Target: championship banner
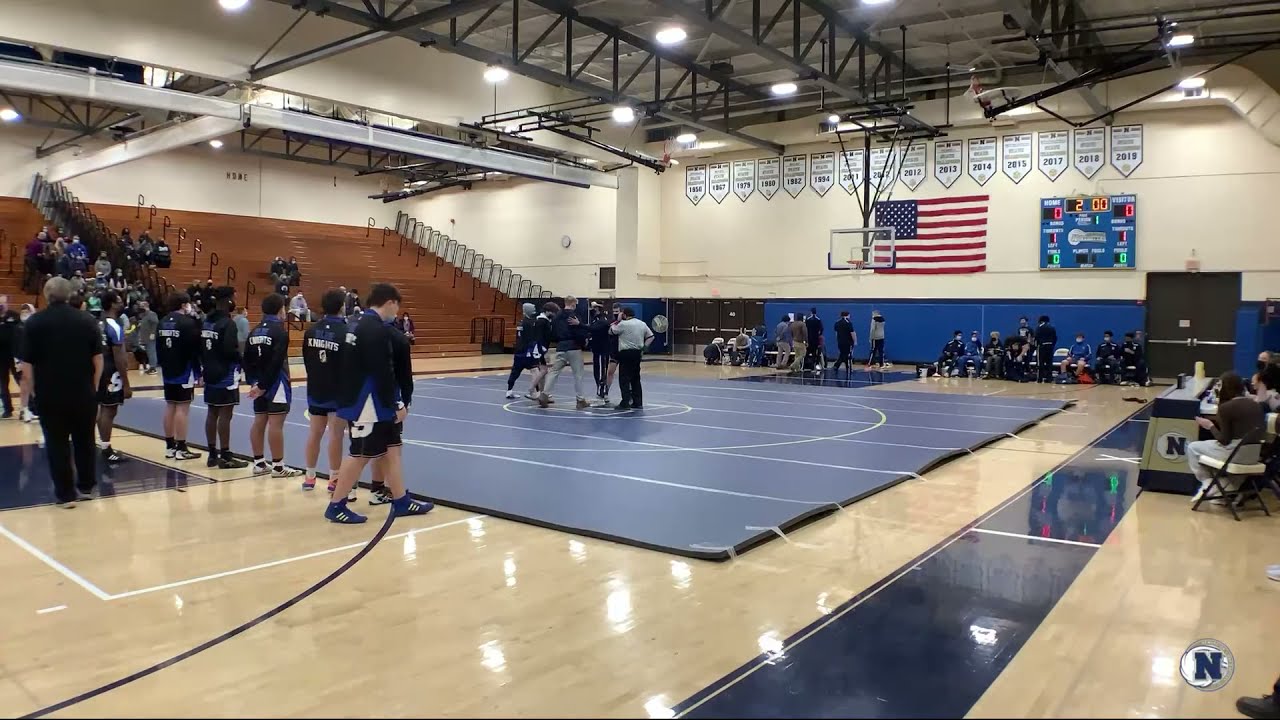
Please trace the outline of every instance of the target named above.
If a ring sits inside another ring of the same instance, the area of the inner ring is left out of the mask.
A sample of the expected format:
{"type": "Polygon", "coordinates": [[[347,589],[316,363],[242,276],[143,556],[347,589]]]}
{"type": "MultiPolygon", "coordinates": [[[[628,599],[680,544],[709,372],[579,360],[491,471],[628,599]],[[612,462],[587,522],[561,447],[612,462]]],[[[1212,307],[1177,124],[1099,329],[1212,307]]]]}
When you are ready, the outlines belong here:
{"type": "Polygon", "coordinates": [[[839,175],[838,184],[851,196],[863,182],[863,150],[842,152],[838,155],[839,161],[839,175]]]}
{"type": "Polygon", "coordinates": [[[796,155],[794,156],[786,156],[783,160],[783,187],[792,198],[796,198],[804,190],[808,183],[808,155],[796,155]]]}
{"type": "Polygon", "coordinates": [[[733,176],[733,192],[744,203],[755,190],[756,170],[756,160],[746,160],[744,161],[734,161],[732,166],[733,176]]]}
{"type": "Polygon", "coordinates": [[[1092,178],[1104,164],[1106,137],[1105,128],[1079,128],[1074,130],[1074,167],[1087,178],[1092,178]]]}
{"type": "Polygon", "coordinates": [[[692,204],[696,206],[707,195],[706,186],[706,165],[693,165],[686,167],[686,196],[692,204]]]}
{"type": "Polygon", "coordinates": [[[903,184],[914,192],[927,177],[927,143],[919,142],[910,145],[904,153],[899,178],[903,184]]]}
{"type": "Polygon", "coordinates": [[[872,187],[878,192],[896,182],[896,154],[891,152],[891,147],[879,147],[871,150],[868,170],[872,187]]]}
{"type": "Polygon", "coordinates": [[[964,162],[964,143],[960,140],[953,140],[949,141],[937,141],[934,146],[934,175],[944,187],[949,189],[962,174],[964,162]]]}
{"type": "Polygon", "coordinates": [[[980,186],[984,186],[995,173],[998,152],[996,138],[976,138],[968,140],[969,154],[968,173],[980,186]]]}
{"type": "Polygon", "coordinates": [[[1017,184],[1031,172],[1033,136],[1029,133],[1002,136],[1002,171],[1017,184]]]}
{"type": "Polygon", "coordinates": [[[1112,126],[1111,131],[1111,147],[1110,162],[1126,179],[1143,162],[1143,125],[1128,125],[1126,126],[1112,126]]]}
{"type": "Polygon", "coordinates": [[[831,152],[815,153],[810,156],[810,186],[821,198],[834,186],[835,167],[835,155],[831,152]]]}
{"type": "Polygon", "coordinates": [[[713,163],[708,165],[709,177],[709,195],[719,204],[729,195],[731,182],[731,163],[713,163]]]}
{"type": "Polygon", "coordinates": [[[766,200],[770,200],[778,191],[780,184],[779,178],[781,159],[776,157],[757,160],[757,175],[756,180],[759,192],[766,200]]]}
{"type": "Polygon", "coordinates": [[[1039,132],[1038,137],[1039,151],[1038,166],[1041,172],[1053,182],[1067,169],[1070,153],[1070,134],[1066,131],[1052,131],[1050,132],[1039,132]]]}

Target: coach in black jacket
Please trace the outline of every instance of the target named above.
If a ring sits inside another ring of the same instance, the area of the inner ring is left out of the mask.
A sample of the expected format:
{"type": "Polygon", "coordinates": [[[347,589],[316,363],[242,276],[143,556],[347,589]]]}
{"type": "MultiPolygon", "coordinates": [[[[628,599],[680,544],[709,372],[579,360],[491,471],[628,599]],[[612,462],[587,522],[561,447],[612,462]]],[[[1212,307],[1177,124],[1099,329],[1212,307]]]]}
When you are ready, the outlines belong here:
{"type": "Polygon", "coordinates": [[[1050,318],[1046,315],[1041,315],[1034,333],[1037,353],[1037,382],[1051,382],[1053,377],[1053,356],[1058,340],[1056,330],[1050,323],[1050,318]]]}
{"type": "Polygon", "coordinates": [[[825,350],[821,341],[824,330],[823,323],[817,314],[816,308],[811,308],[808,317],[804,320],[808,339],[806,364],[811,364],[814,370],[822,370],[825,363],[825,350]]]}

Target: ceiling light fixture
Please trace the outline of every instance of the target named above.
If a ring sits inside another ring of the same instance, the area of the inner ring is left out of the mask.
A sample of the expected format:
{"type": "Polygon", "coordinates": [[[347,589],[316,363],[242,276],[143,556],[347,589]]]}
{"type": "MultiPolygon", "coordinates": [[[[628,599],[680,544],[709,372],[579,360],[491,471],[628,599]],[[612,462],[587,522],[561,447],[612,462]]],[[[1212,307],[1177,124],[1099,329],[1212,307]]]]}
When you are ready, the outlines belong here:
{"type": "Polygon", "coordinates": [[[619,106],[612,109],[611,115],[615,122],[624,124],[633,122],[635,119],[635,113],[634,109],[628,106],[619,106]]]}
{"type": "Polygon", "coordinates": [[[776,96],[785,96],[793,94],[797,91],[797,84],[790,82],[781,82],[773,85],[770,89],[772,94],[776,96]]]}
{"type": "Polygon", "coordinates": [[[867,5],[878,5],[889,4],[894,0],[862,0],[862,4],[867,5]]]}
{"type": "Polygon", "coordinates": [[[0,108],[0,121],[9,122],[13,122],[19,120],[21,116],[15,109],[5,107],[7,108],[0,108]]]}
{"type": "Polygon", "coordinates": [[[219,0],[219,4],[225,11],[237,11],[241,10],[247,6],[249,0],[219,0]]]}
{"type": "Polygon", "coordinates": [[[833,125],[835,125],[839,123],[841,119],[841,116],[833,113],[827,117],[827,122],[833,125]]]}
{"type": "Polygon", "coordinates": [[[1203,77],[1189,77],[1184,79],[1179,83],[1179,87],[1183,89],[1194,89],[1203,88],[1206,84],[1206,79],[1203,77]]]}
{"type": "Polygon", "coordinates": [[[1167,42],[1168,47],[1184,47],[1192,45],[1195,41],[1195,36],[1189,33],[1178,33],[1170,36],[1167,42]]]}
{"type": "Polygon", "coordinates": [[[483,76],[486,81],[492,84],[500,83],[508,79],[510,75],[509,71],[500,66],[488,66],[485,70],[483,76]]]}
{"type": "Polygon", "coordinates": [[[208,142],[210,146],[215,149],[221,149],[224,145],[223,140],[215,139],[208,142]]]}
{"type": "Polygon", "coordinates": [[[661,29],[654,36],[656,42],[662,45],[668,46],[677,44],[683,41],[687,38],[687,34],[685,30],[678,26],[672,26],[661,29]]]}
{"type": "Polygon", "coordinates": [[[675,141],[681,144],[688,145],[695,143],[697,140],[696,134],[689,132],[684,132],[676,136],[675,141]]]}

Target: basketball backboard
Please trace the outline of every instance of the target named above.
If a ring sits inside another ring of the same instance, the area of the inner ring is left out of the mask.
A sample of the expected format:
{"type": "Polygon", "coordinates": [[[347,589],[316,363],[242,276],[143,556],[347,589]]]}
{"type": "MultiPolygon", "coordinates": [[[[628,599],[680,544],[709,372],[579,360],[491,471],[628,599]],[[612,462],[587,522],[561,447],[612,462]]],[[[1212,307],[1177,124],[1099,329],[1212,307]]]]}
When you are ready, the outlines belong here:
{"type": "Polygon", "coordinates": [[[828,269],[832,271],[869,270],[890,268],[894,267],[895,251],[895,229],[891,227],[879,228],[852,228],[831,230],[828,258],[828,269]]]}

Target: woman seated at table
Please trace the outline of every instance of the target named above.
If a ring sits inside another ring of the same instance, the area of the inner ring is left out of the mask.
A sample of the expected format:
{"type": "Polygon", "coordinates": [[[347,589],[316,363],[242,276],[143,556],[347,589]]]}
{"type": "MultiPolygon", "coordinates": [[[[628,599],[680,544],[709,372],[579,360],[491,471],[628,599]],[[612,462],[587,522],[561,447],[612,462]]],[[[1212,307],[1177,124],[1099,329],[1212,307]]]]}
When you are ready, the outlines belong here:
{"type": "MultiPolygon", "coordinates": [[[[1213,435],[1213,439],[1192,442],[1187,444],[1187,458],[1192,471],[1202,484],[1191,500],[1194,504],[1209,487],[1210,481],[1215,471],[1201,464],[1200,458],[1206,456],[1222,460],[1227,459],[1244,438],[1252,436],[1253,440],[1261,442],[1264,417],[1261,406],[1254,397],[1247,395],[1242,377],[1233,372],[1226,372],[1219,378],[1217,415],[1212,420],[1202,416],[1195,418],[1198,424],[1213,435]]],[[[1253,445],[1243,449],[1232,462],[1243,464],[1259,462],[1258,446],[1253,445]]]]}

